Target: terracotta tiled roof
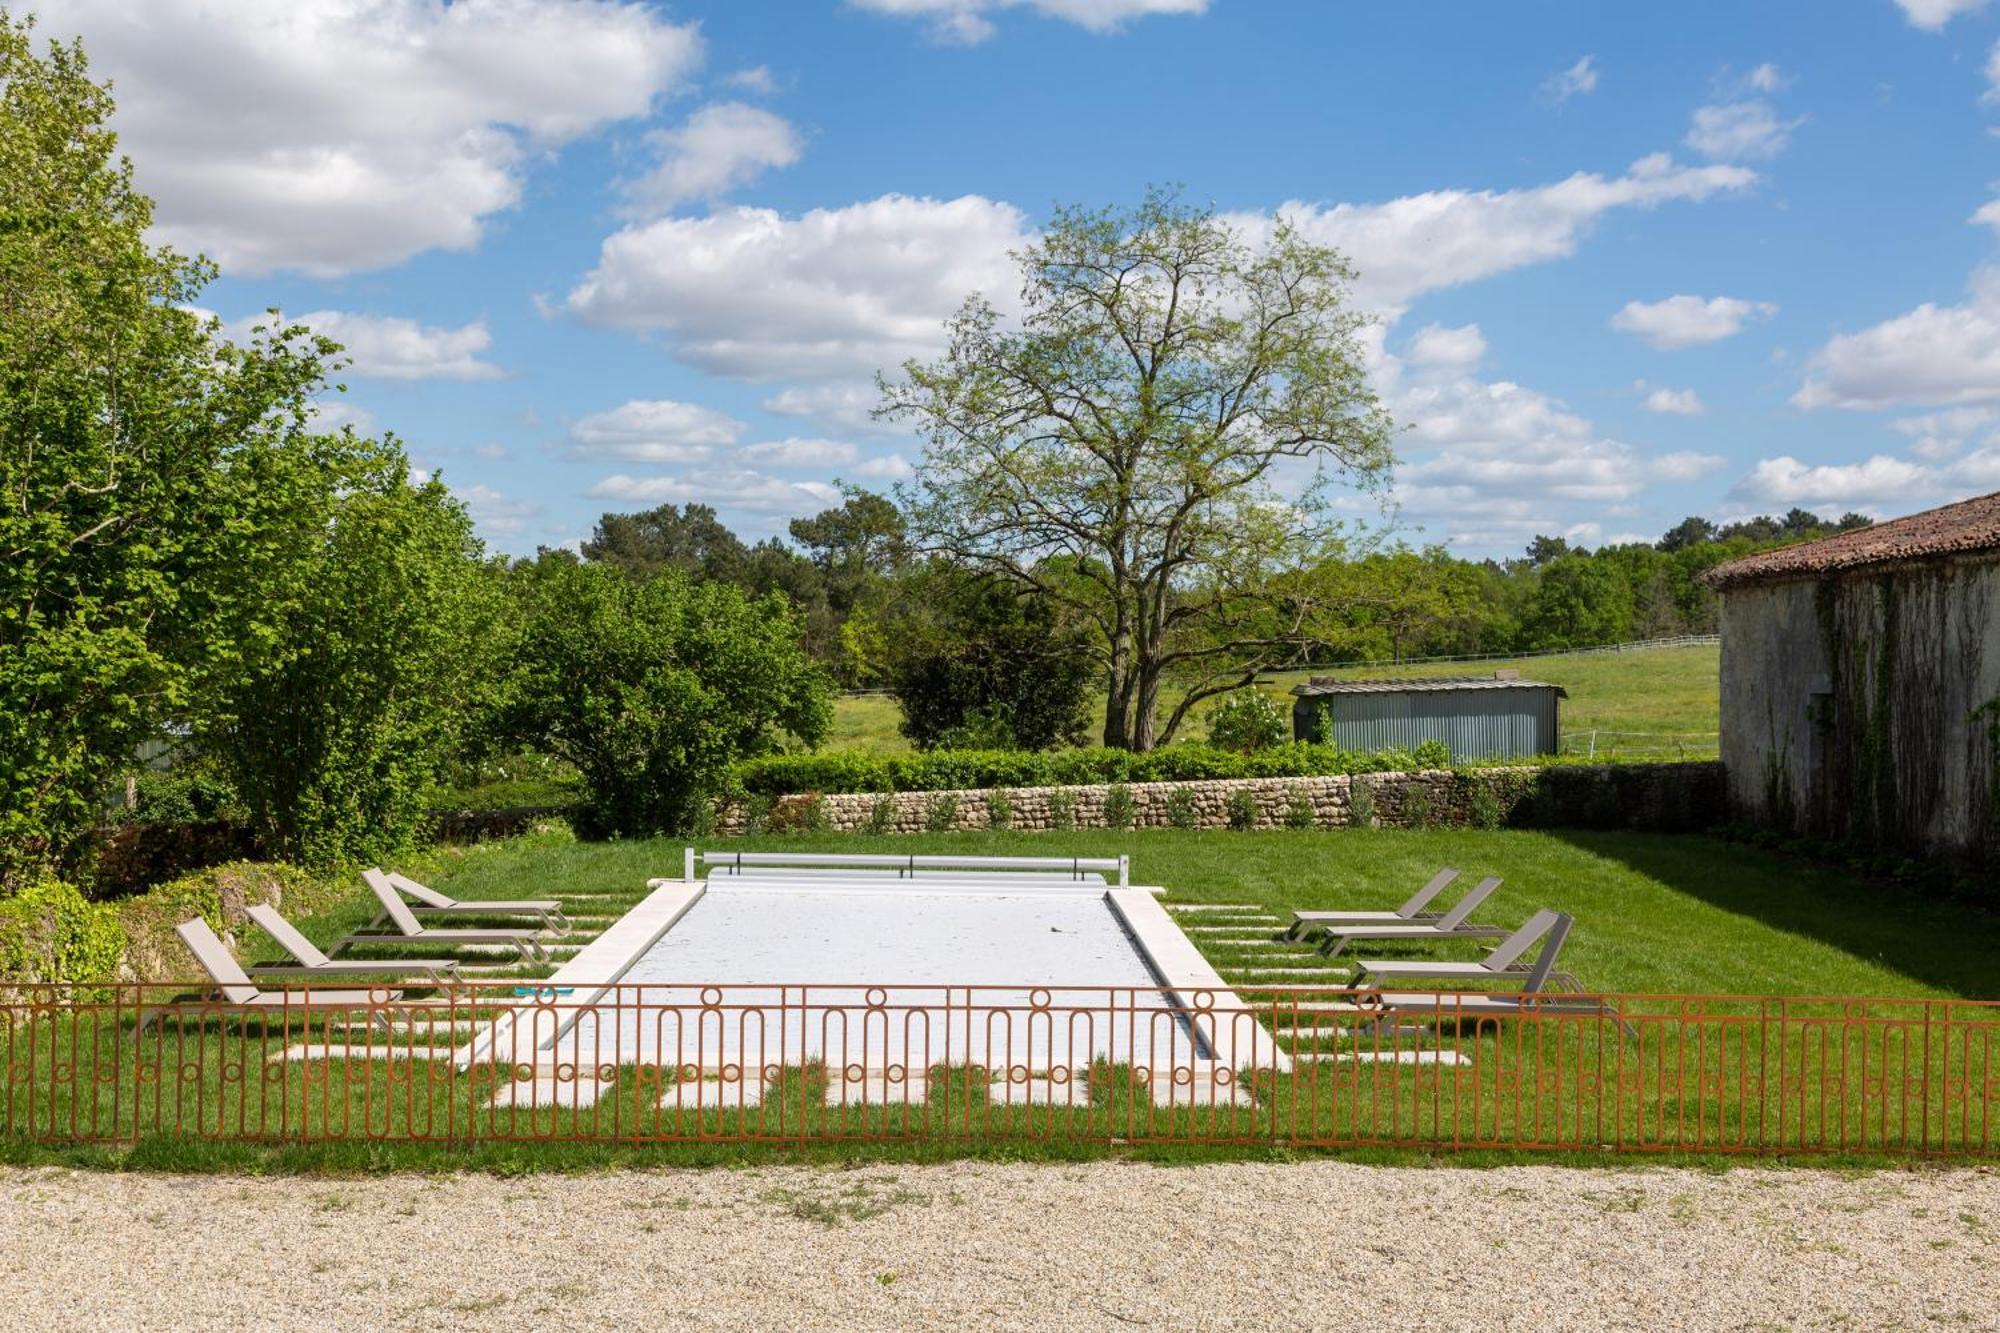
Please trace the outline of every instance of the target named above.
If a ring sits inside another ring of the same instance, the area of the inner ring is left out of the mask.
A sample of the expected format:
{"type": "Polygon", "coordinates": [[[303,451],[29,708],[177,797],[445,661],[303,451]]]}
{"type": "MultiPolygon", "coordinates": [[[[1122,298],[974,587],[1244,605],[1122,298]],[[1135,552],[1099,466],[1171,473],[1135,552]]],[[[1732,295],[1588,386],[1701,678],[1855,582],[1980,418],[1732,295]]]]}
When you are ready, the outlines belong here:
{"type": "Polygon", "coordinates": [[[1712,586],[1723,588],[1770,579],[1797,578],[1888,562],[1987,551],[2000,555],[2000,492],[1990,494],[1811,542],[1761,552],[1717,566],[1703,576],[1712,586]]]}

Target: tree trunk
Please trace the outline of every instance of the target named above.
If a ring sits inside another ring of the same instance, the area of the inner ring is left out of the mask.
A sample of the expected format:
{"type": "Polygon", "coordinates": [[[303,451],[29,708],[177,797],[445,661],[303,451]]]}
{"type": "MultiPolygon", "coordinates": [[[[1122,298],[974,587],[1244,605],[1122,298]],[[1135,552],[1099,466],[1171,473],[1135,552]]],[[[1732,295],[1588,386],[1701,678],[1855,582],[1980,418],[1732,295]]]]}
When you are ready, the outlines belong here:
{"type": "Polygon", "coordinates": [[[1134,672],[1137,679],[1136,700],[1132,722],[1131,749],[1136,752],[1148,752],[1156,746],[1156,721],[1160,679],[1157,664],[1142,661],[1134,672]]]}
{"type": "Polygon", "coordinates": [[[1118,610],[1111,638],[1109,662],[1107,672],[1107,694],[1102,744],[1109,748],[1127,748],[1130,736],[1129,714],[1133,685],[1131,666],[1132,647],[1129,616],[1122,604],[1118,610]]]}

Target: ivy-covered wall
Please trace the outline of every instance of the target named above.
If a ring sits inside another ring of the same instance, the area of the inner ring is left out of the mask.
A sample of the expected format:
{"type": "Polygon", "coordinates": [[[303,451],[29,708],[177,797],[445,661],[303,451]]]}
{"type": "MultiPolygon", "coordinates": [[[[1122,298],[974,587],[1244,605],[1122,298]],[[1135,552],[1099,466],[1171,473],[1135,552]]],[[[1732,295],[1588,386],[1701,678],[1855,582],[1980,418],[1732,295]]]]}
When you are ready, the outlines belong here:
{"type": "Polygon", "coordinates": [[[1829,576],[1726,588],[1722,598],[1721,751],[1732,808],[1760,822],[1828,839],[1909,851],[1956,861],[2000,861],[2000,807],[1996,807],[1996,725],[2000,719],[2000,559],[1988,552],[1983,558],[1935,559],[1829,576]]]}

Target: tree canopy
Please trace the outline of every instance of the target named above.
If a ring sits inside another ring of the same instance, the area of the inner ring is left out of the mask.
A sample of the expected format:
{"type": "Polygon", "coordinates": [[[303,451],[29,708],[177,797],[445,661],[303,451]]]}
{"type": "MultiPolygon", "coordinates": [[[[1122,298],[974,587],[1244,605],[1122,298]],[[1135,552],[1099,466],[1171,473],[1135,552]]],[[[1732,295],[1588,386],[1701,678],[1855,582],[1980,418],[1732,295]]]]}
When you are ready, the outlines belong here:
{"type": "Polygon", "coordinates": [[[1312,558],[1330,532],[1328,493],[1336,478],[1367,488],[1379,482],[1391,462],[1389,421],[1368,386],[1357,336],[1365,321],[1345,300],[1351,271],[1341,256],[1280,224],[1265,244],[1253,245],[1212,211],[1154,190],[1133,210],[1060,209],[1040,238],[1017,257],[1023,278],[1018,322],[975,294],[949,323],[947,353],[881,382],[881,415],[917,426],[928,441],[915,483],[899,492],[921,548],[1026,585],[1095,627],[1091,648],[1106,688],[1104,743],[1144,750],[1171,738],[1196,702],[1242,684],[1297,644],[1295,626],[1271,621],[1271,582],[1312,558]],[[1169,676],[1182,684],[1179,702],[1159,718],[1169,676]]]}

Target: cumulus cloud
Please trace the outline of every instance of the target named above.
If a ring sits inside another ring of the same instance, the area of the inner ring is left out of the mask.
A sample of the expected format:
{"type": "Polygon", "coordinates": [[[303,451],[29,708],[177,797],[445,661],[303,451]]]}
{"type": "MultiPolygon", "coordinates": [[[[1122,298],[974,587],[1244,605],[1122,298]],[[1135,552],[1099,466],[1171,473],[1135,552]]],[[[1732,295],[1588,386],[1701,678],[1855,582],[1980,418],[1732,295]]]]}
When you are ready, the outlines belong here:
{"type": "Polygon", "coordinates": [[[1636,387],[1645,393],[1640,405],[1647,411],[1659,414],[1694,416],[1702,415],[1705,411],[1705,406],[1696,391],[1692,388],[1676,390],[1661,386],[1649,386],[1642,380],[1636,387]]]}
{"type": "Polygon", "coordinates": [[[1571,66],[1549,77],[1542,86],[1543,95],[1559,104],[1579,95],[1587,95],[1595,91],[1599,78],[1599,73],[1594,64],[1594,55],[1586,54],[1571,66]]]}
{"type": "Polygon", "coordinates": [[[734,445],[746,431],[745,424],[713,409],[671,400],[631,400],[615,408],[580,418],[570,429],[570,452],[583,458],[659,463],[683,463],[706,459],[714,450],[734,445]]]}
{"type": "Polygon", "coordinates": [[[542,512],[540,504],[517,499],[485,484],[475,484],[469,487],[452,487],[453,493],[464,505],[480,535],[503,544],[521,534],[530,520],[542,512]]]}
{"type": "Polygon", "coordinates": [[[855,446],[845,442],[814,438],[789,437],[781,440],[759,442],[744,446],[739,452],[744,461],[761,466],[793,470],[836,467],[853,462],[859,453],[855,446]]]}
{"type": "Polygon", "coordinates": [[[915,469],[902,454],[892,453],[865,459],[852,469],[854,475],[865,479],[898,480],[914,475],[915,469]]]}
{"type": "Polygon", "coordinates": [[[1447,327],[1434,324],[1426,325],[1413,336],[1407,354],[1407,360],[1414,365],[1429,368],[1466,368],[1477,364],[1486,355],[1487,343],[1479,326],[1475,323],[1456,327],[1447,327]]]}
{"type": "Polygon", "coordinates": [[[1132,19],[1154,15],[1197,15],[1205,12],[1209,0],[849,0],[857,8],[892,16],[924,19],[931,39],[948,44],[969,45],[984,41],[994,34],[996,27],[989,15],[1006,8],[1022,7],[1101,33],[1113,31],[1132,19]]]}
{"type": "Polygon", "coordinates": [[[657,335],[678,358],[710,372],[751,380],[856,378],[940,350],[944,320],[971,291],[983,291],[1000,303],[1010,300],[1018,278],[1006,252],[1029,239],[1028,221],[1012,206],[974,195],[946,201],[889,194],[870,201],[788,217],[769,209],[730,208],[702,218],[670,218],[625,228],[604,241],[596,267],[567,295],[565,308],[585,324],[657,335]]]}
{"type": "Polygon", "coordinates": [[[374,428],[375,420],[372,414],[344,396],[329,396],[314,400],[311,406],[311,424],[314,431],[332,433],[348,428],[361,435],[369,435],[374,428]]]}
{"type": "Polygon", "coordinates": [[[1610,327],[1640,337],[1656,348],[1675,349],[1718,341],[1739,334],[1749,322],[1768,318],[1778,310],[1773,304],[1728,297],[1705,298],[1688,294],[1679,294],[1657,302],[1630,301],[1610,318],[1610,327]]]}
{"type": "Polygon", "coordinates": [[[351,364],[342,373],[358,377],[404,380],[443,379],[474,381],[501,378],[504,370],[480,358],[489,348],[492,340],[482,320],[455,328],[424,325],[407,318],[323,309],[299,315],[254,315],[225,324],[224,333],[236,341],[247,340],[257,325],[298,323],[341,344],[351,364]]]}
{"type": "Polygon", "coordinates": [[[83,36],[96,74],[116,82],[120,147],[134,156],[140,186],[157,199],[158,234],[181,249],[205,251],[235,275],[294,270],[319,278],[390,265],[429,249],[467,250],[477,244],[490,217],[516,205],[532,160],[614,122],[647,115],[656,98],[680,86],[701,60],[696,26],[672,24],[637,0],[292,0],[279,4],[254,0],[72,0],[40,14],[46,36],[83,36]]]}
{"type": "MultiPolygon", "coordinates": [[[[1397,198],[1383,203],[1322,205],[1288,202],[1276,211],[1310,240],[1340,248],[1360,270],[1356,294],[1364,306],[1394,316],[1422,293],[1463,285],[1507,271],[1570,256],[1600,218],[1616,209],[1649,209],[1671,201],[1699,202],[1719,193],[1746,189],[1758,180],[1754,170],[1736,165],[1682,166],[1663,153],[1638,160],[1620,177],[1581,172],[1550,185],[1498,191],[1439,190],[1397,198]]],[[[1254,237],[1268,233],[1269,217],[1236,213],[1230,220],[1254,237]]]]}
{"type": "Polygon", "coordinates": [[[1869,409],[1908,404],[1942,406],[2000,401],[2000,269],[1988,267],[1975,272],[1967,299],[1956,305],[1923,304],[1910,311],[1856,333],[1835,336],[1808,359],[1804,381],[1791,402],[1806,409],[1833,407],[1869,409]]]}
{"type": "Polygon", "coordinates": [[[1909,21],[1915,27],[1928,31],[1939,31],[1955,17],[1982,9],[1988,0],[1895,0],[1909,21]]]}
{"type": "Polygon", "coordinates": [[[1910,452],[1927,459],[1945,459],[1962,452],[1972,436],[1993,425],[2000,416],[1993,408],[1965,407],[1894,420],[1890,424],[1891,429],[1910,439],[1910,452]]]}
{"type": "Polygon", "coordinates": [[[875,419],[872,414],[879,401],[879,393],[873,384],[836,383],[789,387],[763,400],[759,405],[766,411],[777,415],[808,419],[839,433],[903,436],[909,433],[900,425],[875,419]]]}
{"type": "Polygon", "coordinates": [[[1692,123],[1684,143],[1710,160],[1733,162],[1765,160],[1779,156],[1789,145],[1791,133],[1804,123],[1804,118],[1782,119],[1768,101],[1759,98],[1701,106],[1693,114],[1692,123]]]}
{"type": "Polygon", "coordinates": [[[800,136],[788,121],[772,112],[740,102],[716,102],[698,109],[681,127],[650,133],[648,143],[659,154],[658,164],[642,176],[621,184],[634,212],[644,214],[662,213],[690,200],[714,200],[756,179],[767,170],[797,163],[802,151],[800,136]]]}
{"type": "Polygon", "coordinates": [[[594,484],[587,492],[589,497],[643,505],[697,502],[727,509],[740,509],[760,514],[809,515],[842,502],[841,491],[829,482],[779,480],[748,469],[721,467],[692,473],[653,476],[611,475],[594,484]]]}
{"type": "Polygon", "coordinates": [[[767,66],[759,65],[734,71],[727,75],[722,82],[727,86],[755,94],[769,94],[776,91],[777,81],[767,66]]]}

